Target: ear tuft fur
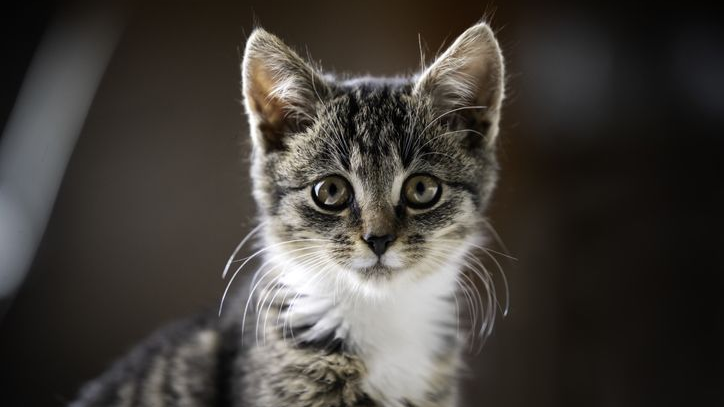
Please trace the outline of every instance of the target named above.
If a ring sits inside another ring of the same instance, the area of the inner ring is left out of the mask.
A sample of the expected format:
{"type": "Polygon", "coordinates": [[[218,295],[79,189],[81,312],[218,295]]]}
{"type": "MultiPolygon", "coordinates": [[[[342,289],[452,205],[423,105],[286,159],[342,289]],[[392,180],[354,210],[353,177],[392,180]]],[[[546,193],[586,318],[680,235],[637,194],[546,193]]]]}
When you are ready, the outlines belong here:
{"type": "Polygon", "coordinates": [[[244,100],[252,131],[252,135],[255,145],[266,151],[283,148],[284,139],[287,135],[301,130],[310,120],[317,102],[326,95],[328,87],[319,73],[277,37],[258,27],[252,33],[247,42],[242,63],[242,76],[244,100]]]}
{"type": "Polygon", "coordinates": [[[474,121],[468,124],[483,130],[489,143],[493,142],[497,134],[501,107],[504,96],[504,65],[502,53],[492,30],[486,23],[482,22],[469,28],[454,41],[446,51],[435,60],[433,64],[422,73],[415,84],[414,92],[419,95],[430,97],[436,111],[440,114],[447,114],[457,108],[458,116],[463,116],[466,121],[474,121]]]}

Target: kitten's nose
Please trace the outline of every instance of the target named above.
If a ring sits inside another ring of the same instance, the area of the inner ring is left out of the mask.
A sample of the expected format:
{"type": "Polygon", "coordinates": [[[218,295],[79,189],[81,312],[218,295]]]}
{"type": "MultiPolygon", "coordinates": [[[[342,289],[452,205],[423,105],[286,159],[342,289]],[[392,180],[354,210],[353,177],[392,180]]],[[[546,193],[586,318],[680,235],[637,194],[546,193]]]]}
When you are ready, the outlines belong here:
{"type": "Polygon", "coordinates": [[[389,234],[378,236],[370,234],[367,234],[362,237],[367,243],[371,249],[378,257],[385,253],[390,244],[396,239],[396,236],[389,234]]]}

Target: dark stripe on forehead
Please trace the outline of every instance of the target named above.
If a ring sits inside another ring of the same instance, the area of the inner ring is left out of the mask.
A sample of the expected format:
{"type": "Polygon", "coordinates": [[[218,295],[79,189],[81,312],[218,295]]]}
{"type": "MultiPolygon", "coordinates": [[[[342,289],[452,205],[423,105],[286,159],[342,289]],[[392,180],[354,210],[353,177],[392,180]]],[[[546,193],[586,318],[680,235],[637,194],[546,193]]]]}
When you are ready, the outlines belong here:
{"type": "Polygon", "coordinates": [[[355,137],[357,133],[356,123],[355,121],[356,117],[359,112],[359,107],[356,95],[352,91],[348,95],[348,101],[347,122],[346,135],[347,139],[355,137]]]}
{"type": "Polygon", "coordinates": [[[406,110],[398,92],[388,86],[380,87],[365,87],[357,90],[358,102],[360,106],[358,114],[354,119],[356,123],[357,134],[351,135],[354,139],[354,145],[359,153],[362,161],[357,163],[357,169],[363,170],[361,175],[366,175],[375,170],[389,167],[390,159],[398,160],[399,144],[398,140],[406,121],[406,110]]]}
{"type": "Polygon", "coordinates": [[[343,108],[338,102],[329,104],[324,107],[326,114],[322,115],[319,122],[320,128],[318,137],[322,137],[325,142],[324,147],[319,153],[315,160],[321,164],[322,161],[338,163],[345,170],[349,170],[350,166],[350,155],[348,139],[348,134],[350,130],[349,123],[341,124],[342,119],[340,110],[343,108]]]}

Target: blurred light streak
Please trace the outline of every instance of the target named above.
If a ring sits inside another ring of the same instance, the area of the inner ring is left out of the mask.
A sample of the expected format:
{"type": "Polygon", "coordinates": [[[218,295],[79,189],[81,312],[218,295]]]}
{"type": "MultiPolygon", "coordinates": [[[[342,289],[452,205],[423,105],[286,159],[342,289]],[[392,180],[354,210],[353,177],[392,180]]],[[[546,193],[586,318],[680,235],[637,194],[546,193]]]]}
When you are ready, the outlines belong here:
{"type": "Polygon", "coordinates": [[[66,166],[82,128],[99,84],[121,34],[123,25],[118,10],[104,7],[61,13],[47,30],[33,58],[0,142],[0,299],[10,296],[22,281],[31,264],[49,218],[66,166]]]}

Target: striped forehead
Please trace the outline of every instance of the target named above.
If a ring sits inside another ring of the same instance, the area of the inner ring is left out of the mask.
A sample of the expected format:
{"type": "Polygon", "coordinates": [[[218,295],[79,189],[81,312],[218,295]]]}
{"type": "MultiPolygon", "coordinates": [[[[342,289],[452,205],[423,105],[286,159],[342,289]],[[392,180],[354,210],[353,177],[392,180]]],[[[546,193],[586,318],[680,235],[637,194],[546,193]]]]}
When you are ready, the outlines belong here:
{"type": "Polygon", "coordinates": [[[313,127],[300,137],[293,139],[291,153],[285,156],[285,171],[279,174],[278,180],[293,179],[296,186],[308,184],[333,173],[346,177],[352,184],[358,199],[365,202],[383,201],[394,202],[399,195],[399,187],[402,179],[412,171],[420,169],[415,158],[421,152],[411,146],[427,143],[418,143],[426,120],[419,115],[425,112],[410,95],[409,86],[371,84],[367,85],[354,84],[345,89],[343,84],[332,99],[327,101],[321,106],[313,127]]]}
{"type": "Polygon", "coordinates": [[[346,113],[341,115],[344,126],[345,140],[348,153],[348,170],[351,180],[366,198],[374,200],[382,199],[389,194],[395,179],[405,170],[401,155],[401,141],[409,130],[410,114],[408,103],[404,98],[404,90],[381,87],[371,88],[359,87],[347,93],[335,102],[340,104],[340,111],[346,113]]]}

